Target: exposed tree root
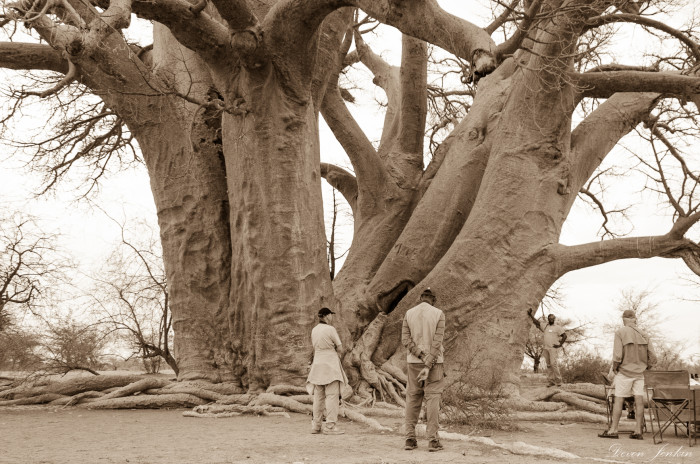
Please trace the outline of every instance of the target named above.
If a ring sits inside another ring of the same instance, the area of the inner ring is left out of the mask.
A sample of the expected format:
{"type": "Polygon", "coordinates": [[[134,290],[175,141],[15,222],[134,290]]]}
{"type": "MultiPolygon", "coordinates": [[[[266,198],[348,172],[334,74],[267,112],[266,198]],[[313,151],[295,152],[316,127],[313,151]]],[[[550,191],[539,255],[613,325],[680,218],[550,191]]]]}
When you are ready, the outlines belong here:
{"type": "Polygon", "coordinates": [[[45,393],[36,396],[28,397],[23,397],[11,400],[0,401],[0,406],[21,405],[42,404],[52,402],[52,401],[64,398],[70,398],[70,397],[63,395],[55,393],[45,393]]]}
{"type": "Polygon", "coordinates": [[[0,393],[0,399],[9,399],[26,398],[47,393],[56,393],[62,395],[70,396],[87,391],[100,391],[108,388],[124,386],[144,378],[140,375],[128,375],[124,376],[110,375],[103,376],[81,377],[63,381],[54,381],[41,386],[29,385],[22,385],[0,393]]]}
{"type": "Polygon", "coordinates": [[[565,411],[541,412],[516,412],[512,415],[512,419],[519,421],[555,421],[578,422],[607,423],[607,418],[605,416],[584,411],[573,411],[567,410],[565,411]]]}
{"type": "Polygon", "coordinates": [[[291,395],[287,397],[289,398],[304,404],[313,404],[313,398],[311,395],[305,394],[307,395],[291,395]]]}
{"type": "Polygon", "coordinates": [[[150,389],[160,388],[170,383],[170,381],[166,379],[154,377],[149,377],[129,384],[121,388],[111,392],[102,397],[101,400],[107,400],[115,398],[125,397],[140,392],[150,389]]]}
{"type": "Polygon", "coordinates": [[[261,393],[253,403],[252,406],[258,406],[269,405],[282,407],[290,411],[300,413],[311,414],[313,410],[311,405],[301,403],[290,398],[270,393],[261,393]]]}
{"type": "Polygon", "coordinates": [[[144,409],[189,408],[204,404],[208,401],[192,395],[175,393],[175,394],[144,395],[113,398],[105,400],[100,399],[90,402],[78,404],[77,407],[92,409],[144,409]]]}
{"type": "Polygon", "coordinates": [[[580,384],[569,384],[564,386],[564,389],[570,392],[579,394],[603,400],[606,398],[605,393],[605,388],[603,385],[599,385],[587,383],[582,383],[580,384]]]}
{"type": "Polygon", "coordinates": [[[266,393],[268,393],[285,396],[292,395],[307,395],[308,393],[305,387],[296,386],[292,385],[275,385],[267,388],[266,393]]]}
{"type": "Polygon", "coordinates": [[[345,417],[353,421],[365,424],[373,430],[382,431],[391,431],[393,430],[389,427],[384,426],[374,419],[370,418],[363,414],[355,410],[345,407],[341,409],[340,414],[345,417]]]}
{"type": "Polygon", "coordinates": [[[79,403],[84,400],[88,401],[92,399],[104,397],[105,393],[104,392],[88,391],[70,397],[66,396],[60,398],[50,402],[49,405],[54,406],[62,406],[66,407],[73,406],[79,403]]]}
{"type": "Polygon", "coordinates": [[[247,414],[251,415],[274,416],[289,416],[284,408],[276,407],[267,405],[261,406],[224,405],[204,405],[195,407],[192,411],[185,412],[182,416],[191,417],[228,417],[234,415],[242,415],[247,414]]]}

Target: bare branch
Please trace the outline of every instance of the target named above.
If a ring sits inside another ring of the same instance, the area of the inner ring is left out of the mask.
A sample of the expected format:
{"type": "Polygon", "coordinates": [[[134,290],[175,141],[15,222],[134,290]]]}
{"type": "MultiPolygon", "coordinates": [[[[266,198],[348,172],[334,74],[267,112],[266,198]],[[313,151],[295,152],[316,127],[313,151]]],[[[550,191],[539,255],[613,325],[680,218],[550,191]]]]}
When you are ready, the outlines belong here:
{"type": "Polygon", "coordinates": [[[690,35],[682,32],[672,27],[665,23],[643,16],[631,14],[616,14],[612,15],[606,15],[589,18],[587,21],[587,27],[599,27],[603,25],[618,22],[626,22],[638,24],[644,26],[654,28],[663,31],[676,38],[686,45],[695,58],[696,61],[700,61],[700,46],[692,39],[690,35]]]}
{"type": "Polygon", "coordinates": [[[68,71],[64,77],[53,87],[44,91],[40,92],[35,92],[29,91],[25,93],[28,95],[33,95],[41,97],[39,98],[44,98],[48,96],[59,92],[60,90],[68,85],[76,79],[77,73],[75,65],[69,60],[67,60],[69,67],[68,71]]]}

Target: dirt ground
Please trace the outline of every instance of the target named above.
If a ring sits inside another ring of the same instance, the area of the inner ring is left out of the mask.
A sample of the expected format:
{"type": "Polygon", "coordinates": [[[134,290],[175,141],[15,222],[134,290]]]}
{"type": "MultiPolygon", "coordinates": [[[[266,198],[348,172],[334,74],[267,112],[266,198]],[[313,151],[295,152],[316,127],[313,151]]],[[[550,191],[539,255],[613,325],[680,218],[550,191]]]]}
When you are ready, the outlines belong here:
{"type": "MultiPolygon", "coordinates": [[[[183,410],[106,410],[95,411],[73,408],[52,408],[44,406],[0,407],[0,463],[75,464],[120,463],[140,464],[219,463],[342,463],[483,463],[602,462],[700,463],[700,444],[689,448],[685,439],[665,435],[663,444],[653,444],[649,433],[643,441],[631,440],[625,434],[618,440],[596,438],[601,425],[574,423],[520,423],[517,431],[472,434],[467,441],[457,440],[457,433],[463,434],[467,431],[448,426],[442,439],[445,450],[429,454],[426,439],[419,440],[419,449],[405,452],[398,419],[381,419],[382,423],[397,431],[392,433],[373,433],[366,426],[343,420],[340,424],[347,434],[338,436],[310,435],[310,416],[291,414],[290,418],[272,417],[190,418],[182,415],[183,410]]],[[[622,431],[631,424],[621,424],[622,431]]]]}

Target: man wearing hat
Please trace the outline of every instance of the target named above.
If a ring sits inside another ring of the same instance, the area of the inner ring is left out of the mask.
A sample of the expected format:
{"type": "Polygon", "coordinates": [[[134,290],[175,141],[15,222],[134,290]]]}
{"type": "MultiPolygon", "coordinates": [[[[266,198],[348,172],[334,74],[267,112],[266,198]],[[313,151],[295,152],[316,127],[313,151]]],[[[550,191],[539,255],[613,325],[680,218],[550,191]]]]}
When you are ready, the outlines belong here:
{"type": "Polygon", "coordinates": [[[336,330],[331,324],[335,313],[326,307],[322,307],[318,312],[319,324],[312,330],[311,338],[314,351],[309,374],[307,380],[307,390],[313,397],[313,410],[312,433],[322,433],[332,435],[344,434],[336,426],[339,407],[339,400],[342,384],[347,384],[348,380],[342,366],[340,358],[342,354],[342,343],[336,330]],[[325,425],[321,425],[325,406],[325,425]]]}
{"type": "Polygon", "coordinates": [[[642,430],[644,407],[644,371],[652,367],[656,362],[656,357],[652,348],[649,338],[638,329],[636,325],[637,321],[635,312],[631,310],[625,310],[622,315],[623,326],[615,332],[613,356],[612,371],[615,376],[613,383],[615,390],[615,396],[612,414],[612,422],[609,429],[598,435],[598,437],[618,439],[618,427],[624,401],[626,397],[634,396],[635,402],[635,429],[629,438],[643,440],[642,430]]]}
{"type": "Polygon", "coordinates": [[[410,450],[417,448],[417,443],[415,429],[423,400],[425,397],[427,421],[427,435],[429,442],[429,451],[438,451],[443,449],[438,437],[438,422],[441,395],[444,388],[443,342],[445,326],[445,317],[443,312],[434,306],[436,297],[429,287],[421,293],[421,302],[416,306],[408,310],[403,320],[402,333],[402,344],[407,348],[408,380],[406,396],[405,419],[406,434],[405,449],[410,450]]]}

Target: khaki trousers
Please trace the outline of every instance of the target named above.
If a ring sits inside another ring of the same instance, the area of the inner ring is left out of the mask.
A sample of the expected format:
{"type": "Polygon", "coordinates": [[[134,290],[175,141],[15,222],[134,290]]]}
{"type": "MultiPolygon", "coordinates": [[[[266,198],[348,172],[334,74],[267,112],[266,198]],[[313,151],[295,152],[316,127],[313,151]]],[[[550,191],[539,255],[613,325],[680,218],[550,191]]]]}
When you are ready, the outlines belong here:
{"type": "Polygon", "coordinates": [[[330,426],[336,423],[339,409],[340,381],[334,381],[326,385],[314,385],[313,410],[313,426],[317,431],[321,428],[325,410],[326,425],[330,426]]]}
{"type": "Polygon", "coordinates": [[[547,376],[549,384],[562,385],[562,378],[559,367],[559,353],[560,349],[556,348],[543,348],[543,356],[546,362],[547,366],[547,376]]]}
{"type": "Polygon", "coordinates": [[[440,408],[440,399],[445,386],[445,377],[443,364],[435,364],[431,370],[424,386],[419,385],[416,379],[419,373],[425,365],[421,363],[408,363],[408,382],[406,396],[405,423],[406,432],[406,439],[416,439],[415,429],[423,400],[424,398],[426,403],[427,427],[427,436],[429,440],[434,440],[438,439],[438,423],[440,408]]]}

